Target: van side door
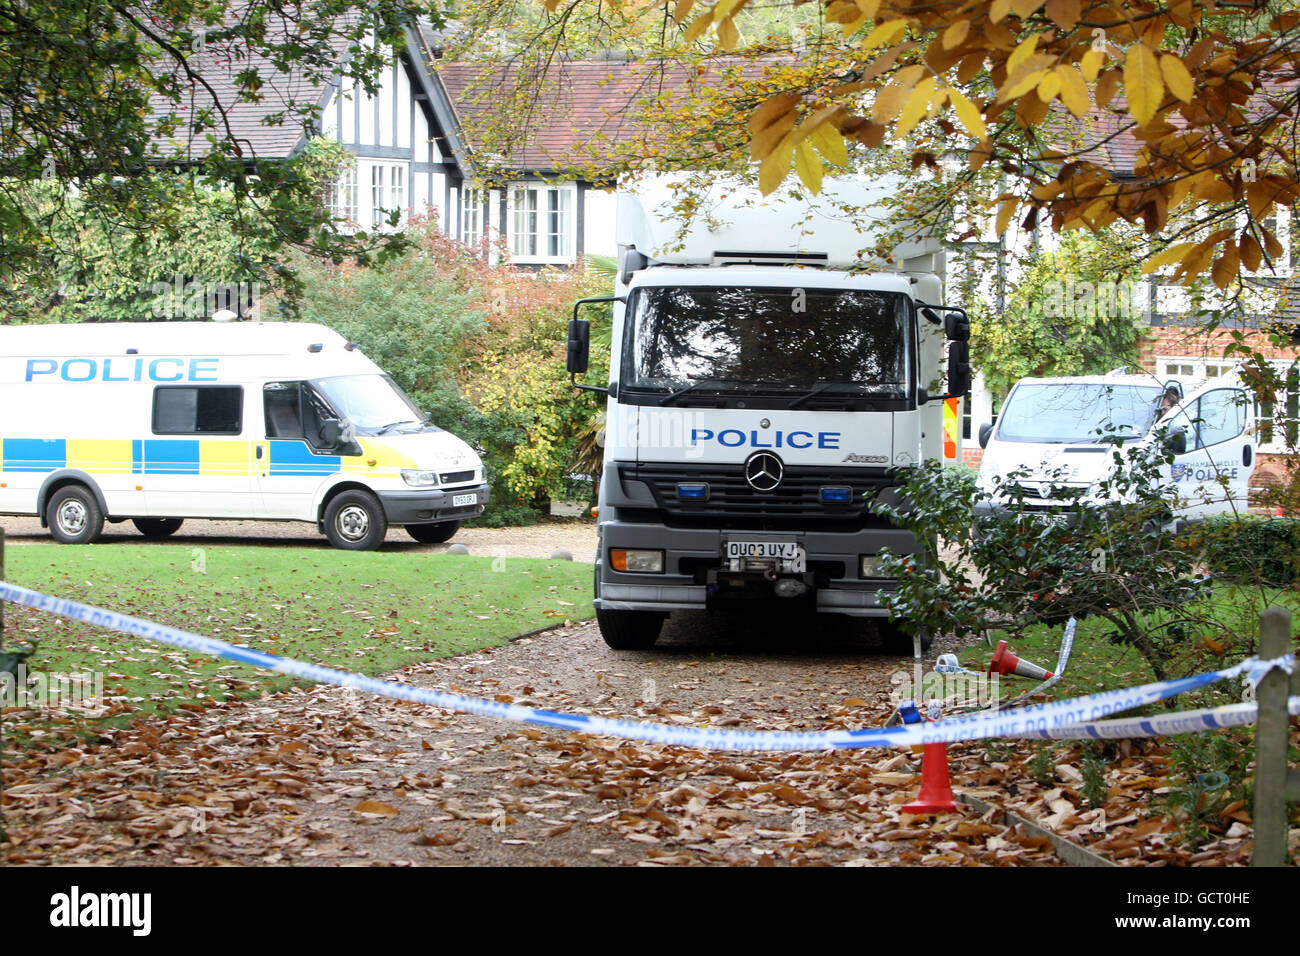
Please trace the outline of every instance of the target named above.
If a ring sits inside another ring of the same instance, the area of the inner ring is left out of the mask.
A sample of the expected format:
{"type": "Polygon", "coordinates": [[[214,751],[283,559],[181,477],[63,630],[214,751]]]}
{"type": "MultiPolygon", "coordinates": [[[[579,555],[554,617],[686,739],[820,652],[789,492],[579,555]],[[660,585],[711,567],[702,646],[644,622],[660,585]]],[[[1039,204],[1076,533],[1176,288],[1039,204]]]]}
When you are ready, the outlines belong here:
{"type": "Polygon", "coordinates": [[[245,425],[245,388],[241,385],[209,384],[159,384],[153,388],[151,436],[133,443],[134,468],[141,477],[148,517],[208,518],[213,517],[245,518],[255,516],[259,500],[253,477],[252,442],[245,425]]]}
{"type": "Polygon", "coordinates": [[[1248,430],[1251,417],[1251,403],[1246,391],[1240,388],[1222,387],[1206,391],[1185,405],[1188,421],[1187,452],[1175,458],[1171,474],[1180,499],[1186,503],[1181,513],[1186,517],[1196,517],[1237,510],[1244,512],[1247,502],[1250,476],[1254,467],[1253,441],[1248,430]]]}
{"type": "Polygon", "coordinates": [[[267,382],[262,389],[265,441],[259,443],[257,454],[257,481],[261,491],[263,507],[267,517],[316,521],[314,506],[318,488],[342,470],[342,459],[337,446],[328,447],[321,438],[321,422],[338,417],[309,384],[303,381],[267,382]]]}

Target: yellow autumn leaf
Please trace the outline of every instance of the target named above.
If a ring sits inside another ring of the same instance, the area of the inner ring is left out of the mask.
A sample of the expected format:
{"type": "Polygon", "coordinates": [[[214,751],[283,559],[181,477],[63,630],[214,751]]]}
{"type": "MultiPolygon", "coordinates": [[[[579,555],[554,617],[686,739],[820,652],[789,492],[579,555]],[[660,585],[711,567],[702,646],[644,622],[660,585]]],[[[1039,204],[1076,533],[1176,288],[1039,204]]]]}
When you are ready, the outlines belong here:
{"type": "Polygon", "coordinates": [[[898,71],[893,80],[882,90],[877,95],[872,108],[872,118],[879,123],[886,123],[898,116],[916,84],[924,73],[924,66],[913,64],[898,71]]]}
{"type": "Polygon", "coordinates": [[[725,19],[731,16],[736,7],[746,0],[720,0],[714,6],[711,11],[712,22],[720,23],[725,19]]]}
{"type": "Polygon", "coordinates": [[[1022,96],[1035,88],[1047,72],[1046,69],[1031,62],[1022,66],[1015,74],[1009,76],[1000,90],[997,99],[1002,102],[1022,96]]]}
{"type": "Polygon", "coordinates": [[[989,10],[989,18],[991,23],[997,23],[1006,18],[1011,8],[1011,0],[993,0],[989,10]]]}
{"type": "Polygon", "coordinates": [[[1045,0],[1011,0],[1011,10],[1019,17],[1023,20],[1029,17],[1037,11],[1043,4],[1045,0]]]}
{"type": "Polygon", "coordinates": [[[1155,115],[1160,105],[1164,92],[1164,83],[1156,56],[1151,48],[1141,42],[1130,47],[1124,66],[1123,77],[1129,112],[1140,125],[1146,125],[1155,115]]]}
{"type": "Polygon", "coordinates": [[[953,49],[961,45],[969,34],[971,24],[969,19],[964,19],[954,23],[945,30],[942,37],[942,42],[944,49],[953,49]]]}
{"type": "Polygon", "coordinates": [[[684,42],[688,43],[692,43],[699,39],[705,33],[712,22],[711,17],[709,13],[704,13],[695,18],[687,28],[684,34],[684,42]]]}
{"type": "Polygon", "coordinates": [[[996,219],[996,230],[995,234],[1000,236],[1005,233],[1016,210],[1019,204],[1019,199],[1014,196],[1007,196],[1003,200],[996,219]]]}
{"type": "Polygon", "coordinates": [[[1059,81],[1061,101],[1074,116],[1081,118],[1087,116],[1091,108],[1091,104],[1086,83],[1083,76],[1077,69],[1072,66],[1063,64],[1057,66],[1054,71],[1059,81]]]}
{"type": "Polygon", "coordinates": [[[947,89],[948,98],[959,121],[971,136],[982,141],[987,137],[987,128],[984,120],[978,108],[960,91],[952,86],[947,89]]]}
{"type": "Polygon", "coordinates": [[[1039,38],[1039,34],[1033,34],[1022,41],[1012,52],[1006,60],[1005,69],[1008,76],[1013,75],[1019,66],[1034,54],[1039,38]]]}
{"type": "Polygon", "coordinates": [[[862,48],[868,50],[887,45],[902,37],[907,27],[907,20],[899,18],[890,20],[877,25],[872,31],[862,42],[862,48]]]}
{"type": "Polygon", "coordinates": [[[820,193],[822,184],[823,174],[822,161],[809,141],[805,141],[798,144],[794,153],[794,161],[795,169],[801,181],[815,194],[820,193]]]}
{"type": "Polygon", "coordinates": [[[1233,279],[1237,277],[1240,267],[1240,258],[1238,248],[1229,242],[1224,247],[1223,255],[1215,261],[1211,269],[1211,277],[1216,287],[1221,290],[1226,289],[1233,279]]]}
{"type": "Polygon", "coordinates": [[[729,17],[720,22],[717,27],[717,31],[720,47],[725,50],[734,50],[739,45],[740,35],[733,19],[729,17]]]}
{"type": "Polygon", "coordinates": [[[825,159],[833,165],[844,166],[848,164],[848,152],[843,136],[835,126],[829,123],[824,123],[810,133],[808,139],[825,159]]]}
{"type": "Polygon", "coordinates": [[[1050,103],[1057,95],[1060,91],[1061,87],[1061,80],[1054,70],[1046,74],[1039,82],[1037,86],[1037,92],[1041,101],[1045,103],[1050,103]]]}
{"type": "Polygon", "coordinates": [[[878,11],[881,0],[854,0],[864,18],[874,18],[878,11]]]}
{"type": "Polygon", "coordinates": [[[1195,243],[1187,242],[1172,245],[1163,250],[1145,261],[1141,270],[1143,274],[1149,274],[1165,266],[1181,260],[1190,251],[1196,247],[1195,243]]]}
{"type": "Polygon", "coordinates": [[[1178,56],[1171,54],[1165,54],[1160,57],[1159,63],[1162,76],[1165,84],[1173,95],[1183,102],[1187,103],[1193,100],[1195,93],[1194,81],[1186,66],[1178,56]]]}
{"type": "Polygon", "coordinates": [[[1099,72],[1105,61],[1105,55],[1090,48],[1082,57],[1080,63],[1080,68],[1084,79],[1090,83],[1096,80],[1099,72]]]}
{"type": "Polygon", "coordinates": [[[760,191],[763,195],[767,195],[774,191],[788,175],[793,157],[794,147],[791,137],[787,135],[760,163],[759,182],[760,191]]]}
{"type": "Polygon", "coordinates": [[[916,84],[907,100],[895,129],[895,135],[900,138],[906,136],[925,116],[931,107],[931,98],[935,91],[937,81],[936,77],[928,77],[916,84]]]}
{"type": "Polygon", "coordinates": [[[686,19],[694,5],[695,0],[678,0],[674,9],[673,18],[675,23],[679,25],[686,19]]]}

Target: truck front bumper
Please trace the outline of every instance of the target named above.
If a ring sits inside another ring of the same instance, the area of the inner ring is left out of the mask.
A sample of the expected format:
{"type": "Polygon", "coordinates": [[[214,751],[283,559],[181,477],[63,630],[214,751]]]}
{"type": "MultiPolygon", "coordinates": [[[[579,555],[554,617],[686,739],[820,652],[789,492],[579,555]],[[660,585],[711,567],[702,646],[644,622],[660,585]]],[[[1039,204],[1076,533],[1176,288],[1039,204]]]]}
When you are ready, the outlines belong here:
{"type": "Polygon", "coordinates": [[[763,597],[783,603],[796,599],[779,597],[769,589],[765,592],[756,575],[751,582],[758,585],[742,594],[720,586],[716,579],[731,577],[724,558],[726,541],[794,541],[805,550],[807,573],[779,575],[807,580],[812,586],[805,599],[819,612],[864,617],[885,617],[889,613],[880,600],[880,592],[895,589],[892,578],[860,578],[861,556],[875,554],[886,548],[898,555],[917,552],[913,535],[895,528],[869,528],[852,532],[809,531],[805,532],[672,528],[661,525],[612,521],[601,524],[595,607],[610,610],[645,610],[649,611],[700,610],[740,597],[763,597]],[[664,573],[634,573],[614,571],[609,560],[610,549],[664,550],[664,573]]]}

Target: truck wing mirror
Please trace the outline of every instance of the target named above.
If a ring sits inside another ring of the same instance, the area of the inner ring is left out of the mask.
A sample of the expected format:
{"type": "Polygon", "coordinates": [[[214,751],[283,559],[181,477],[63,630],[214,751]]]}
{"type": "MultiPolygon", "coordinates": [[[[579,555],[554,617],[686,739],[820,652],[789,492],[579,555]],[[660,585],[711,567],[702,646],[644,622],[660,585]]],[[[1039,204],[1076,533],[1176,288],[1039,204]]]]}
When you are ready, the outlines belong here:
{"type": "Polygon", "coordinates": [[[945,334],[948,339],[955,342],[968,342],[970,337],[970,319],[964,311],[957,310],[949,313],[945,317],[945,334]]]}
{"type": "Polygon", "coordinates": [[[566,370],[572,374],[581,374],[587,371],[589,363],[590,335],[590,325],[588,321],[575,318],[568,323],[568,334],[566,370]]]}
{"type": "Polygon", "coordinates": [[[992,433],[993,427],[992,423],[983,423],[980,427],[978,433],[978,440],[981,448],[986,448],[992,433]]]}
{"type": "Polygon", "coordinates": [[[1186,453],[1187,449],[1187,438],[1185,430],[1179,427],[1169,433],[1165,439],[1165,444],[1169,451],[1176,455],[1182,455],[1186,453]]]}
{"type": "Polygon", "coordinates": [[[971,382],[971,371],[969,361],[969,345],[964,341],[955,341],[949,346],[948,361],[948,392],[950,396],[962,396],[969,390],[971,382]]]}
{"type": "Polygon", "coordinates": [[[319,431],[319,435],[323,446],[333,448],[339,446],[341,435],[341,427],[340,422],[336,419],[323,419],[320,424],[319,431]]]}

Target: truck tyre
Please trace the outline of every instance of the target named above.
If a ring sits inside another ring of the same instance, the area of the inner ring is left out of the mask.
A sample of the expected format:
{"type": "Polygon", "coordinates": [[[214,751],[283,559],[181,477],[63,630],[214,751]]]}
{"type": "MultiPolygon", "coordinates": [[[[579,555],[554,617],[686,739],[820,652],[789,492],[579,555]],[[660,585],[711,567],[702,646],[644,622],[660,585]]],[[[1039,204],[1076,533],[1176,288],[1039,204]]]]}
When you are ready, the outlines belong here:
{"type": "Polygon", "coordinates": [[[51,496],[46,508],[46,518],[52,537],[58,542],[68,544],[88,544],[98,540],[103,530],[104,516],[93,493],[86,486],[73,484],[62,487],[51,496]]]}
{"type": "Polygon", "coordinates": [[[641,650],[651,648],[658,638],[666,615],[656,612],[646,611],[597,609],[598,625],[604,640],[610,648],[620,650],[641,650]]]}
{"type": "Polygon", "coordinates": [[[344,550],[376,550],[383,542],[387,532],[387,520],[382,505],[376,496],[365,490],[348,490],[339,494],[330,501],[325,510],[324,519],[325,534],[332,545],[344,550]]]}
{"type": "Polygon", "coordinates": [[[443,543],[451,539],[459,531],[461,524],[460,520],[428,524],[406,525],[405,529],[412,538],[418,542],[425,544],[432,544],[443,543]]]}
{"type": "Polygon", "coordinates": [[[137,518],[131,520],[142,535],[148,538],[164,538],[170,536],[180,529],[183,523],[183,519],[171,518],[137,518]]]}
{"type": "MultiPolygon", "coordinates": [[[[914,649],[914,643],[912,635],[903,630],[897,623],[889,620],[880,620],[879,625],[879,631],[883,646],[887,653],[902,656],[912,656],[914,649]]],[[[933,637],[928,632],[924,632],[921,637],[921,649],[923,653],[929,650],[933,642],[933,637]]]]}

